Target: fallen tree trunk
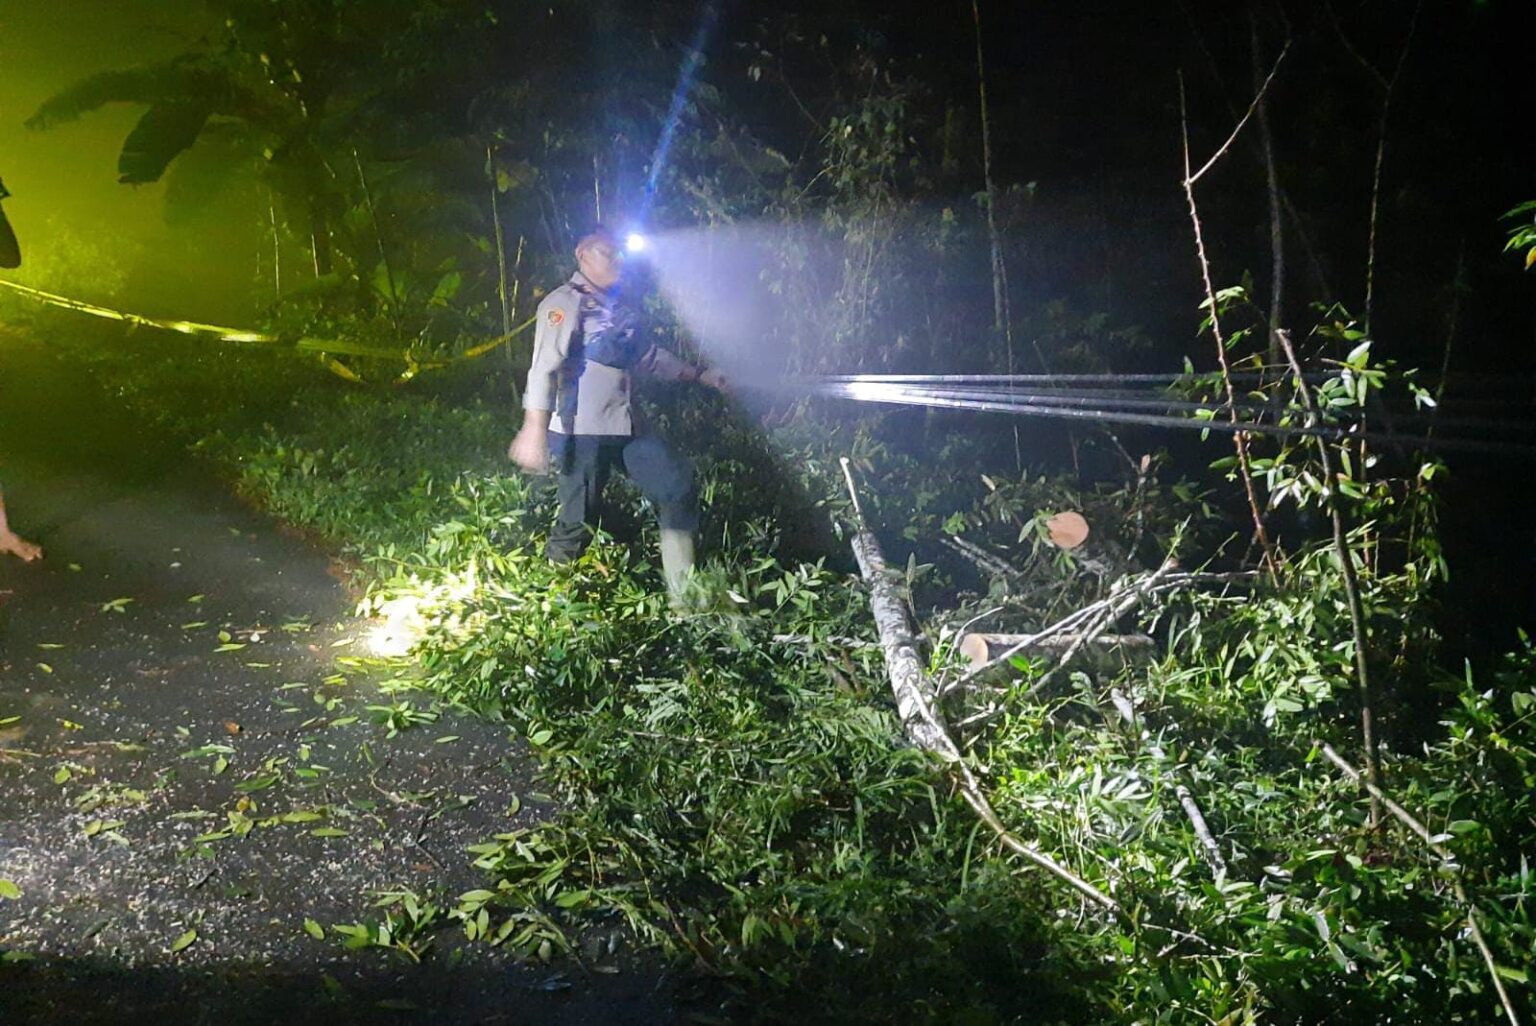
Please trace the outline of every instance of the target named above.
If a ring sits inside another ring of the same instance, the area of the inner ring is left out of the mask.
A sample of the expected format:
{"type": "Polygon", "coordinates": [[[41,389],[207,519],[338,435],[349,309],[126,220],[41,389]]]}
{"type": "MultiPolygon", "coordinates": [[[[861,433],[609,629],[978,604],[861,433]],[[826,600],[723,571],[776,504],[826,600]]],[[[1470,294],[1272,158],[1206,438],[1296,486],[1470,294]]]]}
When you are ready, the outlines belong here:
{"type": "MultiPolygon", "coordinates": [[[[1088,900],[1126,924],[1131,923],[1234,956],[1243,954],[1225,946],[1218,948],[1198,934],[1146,920],[1134,921],[1123,905],[1115,899],[1018,836],[1003,823],[950,736],[938,709],[934,688],[924,672],[916,651],[916,642],[905,609],[877,541],[866,527],[847,457],[840,461],[852,502],[857,526],[852,546],[863,577],[871,592],[871,604],[879,629],[891,685],[909,738],[924,750],[938,756],[954,776],[960,796],[995,834],[999,843],[1064,882],[1088,900]]],[[[1170,562],[1139,586],[1148,590],[1173,566],[1170,562]]],[[[1096,632],[1101,634],[1108,621],[1098,625],[1096,632]]]]}
{"type": "Polygon", "coordinates": [[[889,678],[905,731],[914,743],[950,762],[959,762],[961,757],[933,700],[906,614],[906,609],[877,541],[867,531],[861,530],[854,535],[851,544],[863,578],[869,590],[871,608],[879,634],[889,678]]]}
{"type": "Polygon", "coordinates": [[[1069,885],[1098,906],[1125,918],[1125,910],[1110,896],[1009,831],[996,814],[953,741],[932,698],[931,687],[917,654],[915,639],[902,602],[877,540],[865,527],[847,457],[841,463],[859,526],[851,543],[862,576],[870,591],[871,607],[881,639],[889,678],[906,734],[919,747],[939,757],[956,776],[961,795],[995,833],[1001,843],[1069,885]]]}

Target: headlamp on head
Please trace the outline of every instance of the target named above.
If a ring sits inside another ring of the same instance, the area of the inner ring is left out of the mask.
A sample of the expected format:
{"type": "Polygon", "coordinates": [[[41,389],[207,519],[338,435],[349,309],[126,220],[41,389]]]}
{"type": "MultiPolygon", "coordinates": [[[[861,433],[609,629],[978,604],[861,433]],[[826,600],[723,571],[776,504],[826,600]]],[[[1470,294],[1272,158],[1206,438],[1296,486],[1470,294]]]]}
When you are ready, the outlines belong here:
{"type": "Polygon", "coordinates": [[[649,241],[645,235],[636,231],[632,231],[625,236],[625,251],[631,254],[641,254],[649,249],[649,241]]]}

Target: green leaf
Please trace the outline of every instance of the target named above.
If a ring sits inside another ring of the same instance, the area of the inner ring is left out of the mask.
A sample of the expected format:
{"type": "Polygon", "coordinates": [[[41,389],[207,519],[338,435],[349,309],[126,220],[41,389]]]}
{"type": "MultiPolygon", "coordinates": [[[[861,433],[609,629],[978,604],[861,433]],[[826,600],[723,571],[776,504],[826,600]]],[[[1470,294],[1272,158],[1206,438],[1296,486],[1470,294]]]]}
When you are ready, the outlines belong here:
{"type": "Polygon", "coordinates": [[[462,893],[458,896],[458,900],[462,902],[483,903],[497,897],[497,892],[484,889],[477,889],[462,893]]]}
{"type": "Polygon", "coordinates": [[[15,900],[20,898],[22,892],[14,882],[8,879],[0,878],[0,898],[15,900]]]}
{"type": "Polygon", "coordinates": [[[123,184],[142,184],[158,181],[174,158],[192,146],[205,126],[211,113],[210,107],[200,100],[157,103],[147,110],[126,139],[118,161],[119,182],[123,184]]]}
{"type": "Polygon", "coordinates": [[[170,947],[169,951],[172,955],[185,949],[197,940],[198,935],[195,928],[188,930],[177,938],[170,947]]]}
{"type": "Polygon", "coordinates": [[[311,918],[306,918],[303,925],[306,932],[312,937],[317,940],[324,940],[325,936],[325,932],[323,927],[318,922],[311,918]]]}
{"type": "Polygon", "coordinates": [[[430,306],[447,306],[460,290],[463,283],[463,275],[457,271],[451,271],[440,278],[429,301],[430,306]]]}

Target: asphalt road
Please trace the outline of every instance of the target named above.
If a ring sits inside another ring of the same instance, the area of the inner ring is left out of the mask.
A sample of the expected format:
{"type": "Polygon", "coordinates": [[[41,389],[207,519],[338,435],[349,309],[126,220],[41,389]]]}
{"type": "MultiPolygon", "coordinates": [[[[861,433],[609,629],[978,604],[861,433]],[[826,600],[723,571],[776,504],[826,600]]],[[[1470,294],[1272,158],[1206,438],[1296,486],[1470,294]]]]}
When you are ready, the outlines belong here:
{"type": "Polygon", "coordinates": [[[423,965],[382,949],[346,951],[330,927],[374,918],[378,891],[406,890],[439,902],[486,884],[464,847],[542,818],[551,808],[504,727],[448,709],[391,737],[375,705],[431,709],[427,695],[391,691],[391,670],[365,658],[369,625],[358,621],[325,552],[239,503],[212,476],[67,361],[13,330],[0,328],[0,473],[15,528],[47,550],[39,564],[0,559],[0,877],[20,893],[0,900],[0,1023],[234,1023],[386,1021],[605,1023],[683,1022],[672,979],[629,949],[618,934],[585,937],[589,958],[563,964],[528,963],[438,930],[423,965]],[[320,941],[304,928],[308,919],[329,933],[320,941]]]}

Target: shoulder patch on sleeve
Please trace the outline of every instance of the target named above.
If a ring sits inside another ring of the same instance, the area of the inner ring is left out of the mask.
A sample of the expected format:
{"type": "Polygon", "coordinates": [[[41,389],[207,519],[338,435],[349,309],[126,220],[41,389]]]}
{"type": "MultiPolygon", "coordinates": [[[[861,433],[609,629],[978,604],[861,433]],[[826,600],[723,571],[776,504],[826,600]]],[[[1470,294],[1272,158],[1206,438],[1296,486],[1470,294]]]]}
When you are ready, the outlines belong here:
{"type": "Polygon", "coordinates": [[[565,316],[564,311],[558,306],[553,306],[548,312],[547,317],[549,325],[557,327],[564,322],[565,316]]]}

